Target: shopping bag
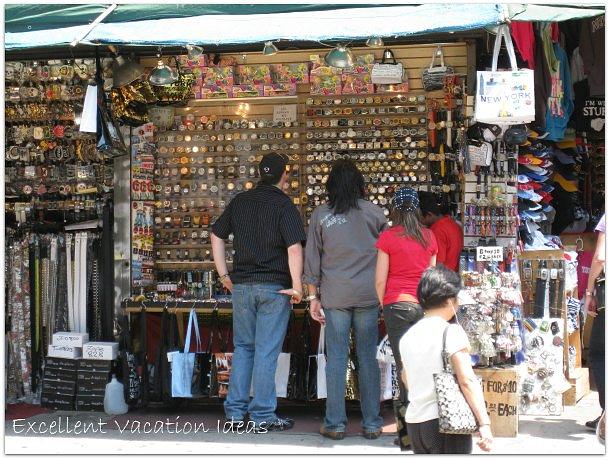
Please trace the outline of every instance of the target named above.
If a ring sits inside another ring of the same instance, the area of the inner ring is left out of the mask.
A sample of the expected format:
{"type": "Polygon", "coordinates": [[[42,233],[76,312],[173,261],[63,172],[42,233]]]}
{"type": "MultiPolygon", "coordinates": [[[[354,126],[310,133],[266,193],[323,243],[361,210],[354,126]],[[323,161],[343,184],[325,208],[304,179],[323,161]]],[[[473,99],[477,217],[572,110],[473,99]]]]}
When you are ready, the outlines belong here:
{"type": "Polygon", "coordinates": [[[298,337],[298,341],[294,342],[290,345],[291,356],[289,378],[287,392],[287,399],[303,401],[308,400],[308,395],[307,391],[308,385],[308,358],[311,353],[310,336],[310,318],[308,309],[306,309],[303,315],[301,332],[298,337]]]}
{"type": "Polygon", "coordinates": [[[326,367],[325,344],[325,325],[321,325],[320,330],[320,334],[318,344],[318,350],[316,355],[310,355],[308,359],[307,392],[308,400],[323,399],[327,397],[326,378],[326,367]]]}
{"type": "Polygon", "coordinates": [[[201,353],[201,340],[195,310],[191,309],[185,343],[183,352],[173,353],[171,362],[172,380],[172,397],[193,398],[192,386],[193,374],[195,359],[195,353],[189,353],[191,336],[193,327],[195,328],[195,332],[197,345],[197,350],[201,353]]]}
{"type": "Polygon", "coordinates": [[[215,337],[221,338],[221,335],[218,324],[218,310],[213,310],[210,323],[208,343],[203,353],[196,353],[194,367],[192,385],[193,393],[205,397],[212,397],[211,390],[213,388],[212,381],[213,354],[211,352],[215,337]]]}
{"type": "Polygon", "coordinates": [[[383,55],[382,62],[374,64],[371,73],[371,80],[373,84],[397,84],[402,83],[403,77],[403,72],[404,72],[402,63],[397,62],[392,51],[389,49],[385,49],[383,55]],[[391,57],[392,63],[386,62],[386,56],[391,57]]]}
{"type": "Polygon", "coordinates": [[[512,124],[518,124],[530,122],[535,119],[534,72],[530,69],[518,70],[513,44],[508,25],[499,25],[494,46],[491,71],[477,71],[477,83],[475,109],[475,118],[477,122],[512,124]],[[511,71],[498,71],[496,66],[503,36],[505,41],[511,64],[511,71]]]}
{"type": "Polygon", "coordinates": [[[232,362],[233,353],[219,352],[220,353],[214,353],[213,364],[213,372],[215,383],[216,395],[220,398],[226,398],[228,394],[232,362]]]}
{"type": "Polygon", "coordinates": [[[391,400],[393,397],[393,368],[395,373],[394,357],[390,345],[388,335],[386,335],[380,342],[377,348],[377,359],[380,370],[380,401],[391,400]]]}
{"type": "Polygon", "coordinates": [[[346,372],[345,400],[359,400],[359,390],[358,373],[354,335],[353,336],[353,329],[350,333],[349,348],[348,360],[346,372]]]}

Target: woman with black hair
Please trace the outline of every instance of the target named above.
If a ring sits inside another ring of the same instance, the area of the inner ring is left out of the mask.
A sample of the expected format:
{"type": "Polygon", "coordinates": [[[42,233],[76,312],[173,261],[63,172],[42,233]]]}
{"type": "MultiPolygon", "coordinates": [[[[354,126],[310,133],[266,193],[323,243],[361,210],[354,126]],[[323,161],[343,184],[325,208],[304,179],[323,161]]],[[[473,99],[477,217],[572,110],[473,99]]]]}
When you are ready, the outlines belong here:
{"type": "Polygon", "coordinates": [[[419,284],[417,294],[424,313],[424,318],[417,322],[402,338],[399,345],[404,372],[402,376],[408,391],[409,404],[405,416],[408,434],[415,454],[466,454],[472,451],[472,435],[439,433],[438,397],[435,390],[434,375],[443,371],[442,352],[446,352],[460,388],[478,423],[480,439],[477,444],[483,451],[489,451],[493,440],[490,423],[481,386],[472,368],[469,351],[470,347],[467,335],[459,325],[448,323],[456,314],[456,310],[460,304],[469,304],[475,302],[461,292],[461,281],[458,274],[441,265],[427,269],[424,273],[419,284]]]}
{"type": "MultiPolygon", "coordinates": [[[[417,298],[417,287],[422,274],[428,267],[436,265],[437,244],[434,234],[422,225],[417,191],[409,187],[405,186],[398,189],[393,197],[391,219],[393,227],[382,233],[376,245],[378,252],[376,271],[376,288],[379,300],[383,306],[383,314],[387,332],[399,375],[402,369],[399,341],[409,328],[424,315],[417,298]]],[[[404,423],[404,415],[408,401],[405,387],[399,379],[400,399],[394,402],[394,409],[399,437],[400,450],[406,450],[409,444],[404,423]]]]}
{"type": "Polygon", "coordinates": [[[327,359],[326,372],[327,393],[326,414],[320,433],[324,436],[336,440],[344,438],[347,424],[345,405],[345,390],[349,347],[350,329],[354,328],[357,357],[363,436],[368,439],[376,439],[381,435],[382,419],[380,415],[380,373],[376,358],[379,306],[375,291],[374,276],[376,251],[375,242],[387,223],[382,209],[364,199],[365,191],[364,178],[352,161],[340,159],[333,164],[326,186],[329,202],[315,209],[310,219],[305,258],[305,281],[308,286],[311,318],[325,325],[327,359]]]}

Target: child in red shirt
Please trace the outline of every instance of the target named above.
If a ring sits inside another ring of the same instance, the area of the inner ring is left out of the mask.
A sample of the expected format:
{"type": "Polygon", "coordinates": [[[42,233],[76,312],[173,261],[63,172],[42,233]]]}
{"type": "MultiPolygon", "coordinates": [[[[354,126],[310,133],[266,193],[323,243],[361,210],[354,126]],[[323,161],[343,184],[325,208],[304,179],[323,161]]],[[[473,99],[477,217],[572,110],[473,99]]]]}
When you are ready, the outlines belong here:
{"type": "MultiPolygon", "coordinates": [[[[397,190],[392,202],[393,208],[391,216],[392,228],[381,233],[376,245],[378,252],[375,283],[378,296],[383,308],[384,321],[396,363],[398,375],[402,376],[402,364],[399,347],[400,340],[410,327],[423,317],[423,312],[417,297],[417,288],[422,275],[427,268],[436,264],[436,255],[438,251],[436,239],[431,230],[425,228],[421,223],[421,215],[417,191],[409,187],[402,187],[397,190]]],[[[406,425],[402,414],[408,402],[407,391],[401,378],[399,378],[400,400],[394,404],[395,415],[397,419],[397,426],[405,428],[399,430],[399,439],[401,450],[407,449],[406,425]]]]}

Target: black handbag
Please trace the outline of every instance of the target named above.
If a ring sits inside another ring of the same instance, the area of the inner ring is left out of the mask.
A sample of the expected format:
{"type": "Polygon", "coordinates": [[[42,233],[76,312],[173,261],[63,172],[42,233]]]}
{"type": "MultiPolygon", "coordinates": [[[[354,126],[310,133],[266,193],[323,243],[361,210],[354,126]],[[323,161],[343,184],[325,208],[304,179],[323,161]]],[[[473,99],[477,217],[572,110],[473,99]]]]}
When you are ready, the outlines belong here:
{"type": "Polygon", "coordinates": [[[454,68],[450,66],[445,65],[442,48],[439,44],[435,50],[429,67],[425,68],[422,72],[422,84],[425,91],[431,91],[443,89],[444,85],[444,80],[446,76],[454,74],[454,68]],[[440,57],[440,66],[435,66],[436,57],[440,57]]]}
{"type": "MultiPolygon", "coordinates": [[[[307,348],[307,343],[304,332],[304,325],[305,319],[304,317],[300,333],[297,335],[293,334],[296,323],[296,318],[292,310],[287,336],[287,351],[291,353],[290,362],[290,366],[287,390],[287,399],[303,401],[306,400],[307,394],[306,388],[307,360],[308,353],[307,348]]],[[[305,313],[308,317],[308,309],[305,313]]]]}

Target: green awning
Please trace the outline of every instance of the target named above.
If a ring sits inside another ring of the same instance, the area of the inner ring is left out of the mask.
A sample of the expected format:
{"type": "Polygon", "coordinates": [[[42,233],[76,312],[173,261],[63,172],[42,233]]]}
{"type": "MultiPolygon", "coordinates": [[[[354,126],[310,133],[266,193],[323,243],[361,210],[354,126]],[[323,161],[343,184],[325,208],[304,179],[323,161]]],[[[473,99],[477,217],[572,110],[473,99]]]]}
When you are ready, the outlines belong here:
{"type": "Polygon", "coordinates": [[[575,5],[548,5],[526,4],[507,4],[509,16],[513,21],[532,21],[555,22],[593,17],[598,15],[605,14],[605,5],[586,5],[575,7],[575,5]]]}
{"type": "MultiPolygon", "coordinates": [[[[108,24],[116,23],[173,18],[183,18],[208,15],[235,15],[268,14],[313,11],[322,11],[339,9],[375,7],[385,5],[367,4],[120,4],[103,22],[108,24]]],[[[90,23],[108,7],[110,3],[99,3],[95,4],[5,4],[5,32],[13,33],[55,29],[85,25],[90,23]]]]}

